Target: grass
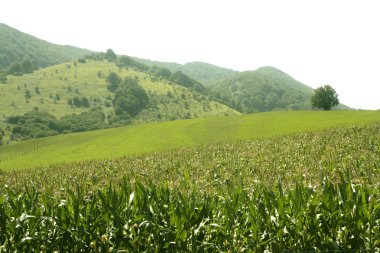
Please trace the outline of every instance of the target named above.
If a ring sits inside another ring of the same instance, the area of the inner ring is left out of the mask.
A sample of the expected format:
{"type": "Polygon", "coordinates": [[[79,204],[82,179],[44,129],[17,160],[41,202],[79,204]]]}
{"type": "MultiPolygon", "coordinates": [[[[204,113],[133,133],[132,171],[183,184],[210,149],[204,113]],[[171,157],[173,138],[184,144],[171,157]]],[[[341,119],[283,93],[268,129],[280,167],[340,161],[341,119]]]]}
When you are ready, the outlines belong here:
{"type": "Polygon", "coordinates": [[[4,171],[0,179],[0,191],[4,196],[0,202],[0,251],[42,252],[46,251],[73,252],[154,252],[349,252],[378,252],[380,248],[380,184],[380,141],[379,137],[380,123],[362,125],[351,125],[310,132],[304,132],[287,136],[204,145],[176,150],[110,160],[81,162],[19,171],[4,171]]]}
{"type": "Polygon", "coordinates": [[[380,120],[380,111],[333,111],[329,112],[317,111],[290,111],[288,112],[273,112],[239,116],[219,117],[144,124],[120,128],[57,136],[27,141],[15,144],[0,147],[0,168],[5,169],[19,169],[78,161],[107,159],[148,153],[174,149],[187,146],[193,146],[211,143],[263,138],[285,135],[302,132],[319,130],[328,128],[355,124],[361,125],[380,120]]]}

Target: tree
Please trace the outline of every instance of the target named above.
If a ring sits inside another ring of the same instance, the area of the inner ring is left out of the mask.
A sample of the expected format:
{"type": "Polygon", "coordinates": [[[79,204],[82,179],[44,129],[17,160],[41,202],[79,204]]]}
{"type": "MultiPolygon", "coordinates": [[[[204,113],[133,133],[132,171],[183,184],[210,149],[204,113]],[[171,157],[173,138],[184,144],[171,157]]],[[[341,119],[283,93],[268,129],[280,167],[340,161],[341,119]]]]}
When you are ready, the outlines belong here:
{"type": "Polygon", "coordinates": [[[329,85],[325,85],[318,88],[314,91],[314,93],[311,98],[311,103],[313,108],[318,108],[326,110],[330,110],[333,107],[338,105],[339,103],[338,95],[334,89],[329,85]]]}
{"type": "Polygon", "coordinates": [[[1,128],[0,129],[0,145],[4,144],[3,143],[3,138],[5,134],[4,130],[1,128]]]}
{"type": "Polygon", "coordinates": [[[171,75],[170,80],[171,81],[175,83],[185,87],[190,88],[201,93],[205,91],[205,89],[203,85],[197,81],[188,76],[182,72],[180,71],[178,71],[171,75]]]}
{"type": "Polygon", "coordinates": [[[32,73],[34,71],[34,67],[32,61],[28,60],[30,59],[25,59],[21,64],[22,69],[23,73],[32,73]]]}
{"type": "Polygon", "coordinates": [[[2,68],[0,66],[0,81],[1,83],[5,83],[7,79],[6,76],[6,74],[2,68]]]}
{"type": "Polygon", "coordinates": [[[22,73],[22,68],[20,63],[17,62],[13,62],[9,68],[8,72],[9,74],[18,75],[22,75],[23,71],[22,73]]]}
{"type": "Polygon", "coordinates": [[[148,96],[145,91],[138,83],[134,78],[126,77],[120,87],[115,91],[113,101],[114,108],[115,114],[119,116],[124,115],[131,116],[133,117],[137,115],[139,111],[146,107],[148,103],[148,96]]]}
{"type": "Polygon", "coordinates": [[[111,92],[113,92],[117,89],[119,85],[122,81],[122,80],[116,73],[112,72],[106,77],[107,87],[107,89],[111,92]]]}
{"type": "Polygon", "coordinates": [[[117,59],[117,56],[112,49],[108,49],[105,54],[104,57],[106,59],[109,61],[113,61],[117,59]]]}
{"type": "Polygon", "coordinates": [[[170,70],[166,68],[156,66],[152,66],[150,70],[150,71],[153,75],[167,79],[169,79],[172,74],[170,70]]]}

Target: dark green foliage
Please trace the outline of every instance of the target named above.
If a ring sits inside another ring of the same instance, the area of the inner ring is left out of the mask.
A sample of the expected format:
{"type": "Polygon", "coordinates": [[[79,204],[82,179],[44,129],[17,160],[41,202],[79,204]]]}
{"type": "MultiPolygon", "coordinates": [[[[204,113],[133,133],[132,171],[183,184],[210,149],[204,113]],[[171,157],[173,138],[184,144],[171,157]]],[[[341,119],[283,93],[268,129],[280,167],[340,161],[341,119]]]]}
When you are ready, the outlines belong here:
{"type": "Polygon", "coordinates": [[[115,114],[120,116],[125,114],[133,117],[137,115],[139,111],[146,107],[148,103],[148,96],[145,91],[138,83],[134,78],[126,77],[123,82],[118,89],[116,89],[114,94],[113,103],[115,114]]]}
{"type": "Polygon", "coordinates": [[[176,71],[170,78],[170,82],[171,81],[182,86],[192,89],[199,92],[204,92],[205,90],[204,86],[202,84],[186,75],[180,71],[176,71]]]}
{"type": "Polygon", "coordinates": [[[21,62],[25,59],[30,59],[35,70],[38,67],[44,67],[65,62],[82,57],[86,54],[90,53],[90,51],[69,46],[62,46],[53,44],[21,32],[4,24],[0,24],[0,67],[7,69],[14,62],[21,62]]]}
{"type": "Polygon", "coordinates": [[[237,72],[233,70],[220,67],[211,64],[200,62],[194,62],[190,63],[187,63],[183,65],[183,67],[182,72],[199,81],[207,87],[212,87],[215,83],[215,82],[220,80],[231,76],[237,73],[237,72]]]}
{"type": "Polygon", "coordinates": [[[52,115],[46,112],[41,112],[37,110],[32,111],[20,116],[12,116],[7,118],[6,122],[11,125],[11,140],[25,140],[34,138],[38,138],[55,135],[62,133],[73,132],[79,132],[107,128],[108,126],[105,122],[105,116],[100,110],[94,109],[88,112],[84,112],[78,115],[73,114],[71,115],[67,115],[58,120],[52,115]]]}
{"type": "MultiPolygon", "coordinates": [[[[86,108],[90,107],[89,100],[85,97],[79,97],[77,96],[73,98],[68,100],[68,104],[75,107],[82,107],[86,108]]],[[[60,98],[59,96],[55,98],[57,98],[58,101],[60,98]]]]}
{"type": "Polygon", "coordinates": [[[63,116],[59,121],[58,123],[61,130],[61,132],[78,132],[89,131],[99,129],[103,129],[108,127],[106,123],[105,122],[105,115],[99,110],[92,110],[88,112],[84,112],[78,115],[77,114],[67,115],[63,116]]]}
{"type": "Polygon", "coordinates": [[[117,59],[117,56],[112,49],[108,49],[104,55],[104,58],[108,60],[109,61],[113,61],[117,59]]]}
{"type": "Polygon", "coordinates": [[[84,59],[99,61],[104,60],[104,57],[105,53],[103,52],[97,52],[99,53],[94,53],[88,54],[84,56],[86,58],[84,59]]]}
{"type": "Polygon", "coordinates": [[[85,64],[86,63],[86,59],[84,58],[79,58],[78,60],[78,64],[79,63],[85,64]]]}
{"type": "Polygon", "coordinates": [[[0,145],[3,145],[3,140],[5,135],[5,131],[0,127],[0,145]]]}
{"type": "Polygon", "coordinates": [[[278,110],[301,110],[310,109],[309,100],[312,93],[312,89],[304,84],[298,82],[286,74],[272,67],[265,67],[254,71],[250,71],[239,73],[220,82],[214,86],[213,85],[212,91],[215,97],[239,111],[243,113],[248,113],[278,110]]]}
{"type": "Polygon", "coordinates": [[[161,77],[165,79],[169,80],[169,77],[170,78],[172,74],[170,70],[169,69],[156,66],[152,66],[150,69],[150,73],[156,76],[161,77]]]}
{"type": "Polygon", "coordinates": [[[175,63],[161,62],[142,59],[137,59],[141,62],[151,67],[156,66],[169,69],[172,72],[180,71],[194,79],[199,81],[207,87],[212,87],[216,82],[228,77],[229,77],[239,72],[233,70],[220,67],[210,64],[201,62],[197,62],[187,63],[183,65],[175,63]]]}
{"type": "Polygon", "coordinates": [[[16,75],[22,75],[23,73],[21,65],[19,62],[13,62],[10,66],[8,72],[9,74],[16,75]]]}
{"type": "Polygon", "coordinates": [[[122,80],[115,72],[111,72],[106,78],[107,85],[107,89],[112,92],[114,92],[119,86],[119,85],[122,81],[122,80]]]}
{"type": "Polygon", "coordinates": [[[31,98],[31,94],[30,90],[25,90],[24,97],[25,95],[25,99],[30,99],[31,98]]]}
{"type": "Polygon", "coordinates": [[[117,66],[122,67],[129,67],[145,72],[149,70],[149,66],[148,66],[144,64],[139,61],[135,60],[132,58],[128,56],[123,55],[123,56],[118,57],[117,62],[116,61],[117,66]]]}
{"type": "Polygon", "coordinates": [[[325,86],[320,87],[315,90],[314,93],[311,98],[311,103],[313,108],[318,108],[326,110],[329,110],[333,107],[337,106],[339,103],[338,95],[334,89],[329,85],[325,85],[325,86]]]}
{"type": "Polygon", "coordinates": [[[5,83],[6,81],[7,80],[5,71],[0,67],[0,83],[5,83]]]}
{"type": "Polygon", "coordinates": [[[123,55],[124,56],[120,56],[117,60],[117,65],[120,67],[133,67],[135,65],[136,61],[131,58],[131,57],[123,55]]]}
{"type": "Polygon", "coordinates": [[[26,59],[24,60],[23,60],[21,64],[22,70],[22,72],[26,74],[31,73],[35,70],[33,69],[35,69],[33,64],[31,60],[27,59],[26,59]]]}
{"type": "Polygon", "coordinates": [[[34,138],[39,138],[58,134],[59,132],[56,119],[54,116],[46,112],[34,111],[26,113],[22,116],[12,116],[7,118],[7,123],[13,125],[11,133],[11,139],[14,140],[20,140],[18,139],[24,140],[34,138]]]}

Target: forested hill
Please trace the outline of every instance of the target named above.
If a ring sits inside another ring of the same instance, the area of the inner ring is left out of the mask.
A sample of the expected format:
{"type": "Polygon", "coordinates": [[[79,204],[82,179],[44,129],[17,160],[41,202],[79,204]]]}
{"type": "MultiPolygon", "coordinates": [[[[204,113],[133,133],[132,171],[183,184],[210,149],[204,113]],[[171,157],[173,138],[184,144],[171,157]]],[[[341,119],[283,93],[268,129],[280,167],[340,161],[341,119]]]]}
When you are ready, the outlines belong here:
{"type": "Polygon", "coordinates": [[[182,64],[167,62],[151,61],[151,60],[135,58],[139,61],[149,66],[157,66],[168,69],[173,72],[180,71],[199,81],[206,87],[212,87],[216,82],[220,80],[231,76],[237,73],[237,71],[217,66],[208,63],[200,62],[193,62],[187,63],[182,65],[182,64]]]}
{"type": "Polygon", "coordinates": [[[37,68],[44,67],[61,63],[80,58],[87,54],[91,53],[91,51],[71,46],[63,46],[50,43],[19,31],[5,24],[0,23],[0,67],[6,70],[12,63],[17,62],[21,63],[24,60],[28,60],[32,62],[35,69],[37,68]]]}
{"type": "MultiPolygon", "coordinates": [[[[278,110],[304,110],[311,109],[310,98],[313,92],[312,88],[304,84],[299,82],[287,74],[273,67],[263,67],[253,71],[241,72],[217,82],[212,88],[213,93],[220,99],[235,109],[243,113],[248,113],[278,110]]],[[[339,109],[347,109],[349,108],[340,104],[339,109]]]]}

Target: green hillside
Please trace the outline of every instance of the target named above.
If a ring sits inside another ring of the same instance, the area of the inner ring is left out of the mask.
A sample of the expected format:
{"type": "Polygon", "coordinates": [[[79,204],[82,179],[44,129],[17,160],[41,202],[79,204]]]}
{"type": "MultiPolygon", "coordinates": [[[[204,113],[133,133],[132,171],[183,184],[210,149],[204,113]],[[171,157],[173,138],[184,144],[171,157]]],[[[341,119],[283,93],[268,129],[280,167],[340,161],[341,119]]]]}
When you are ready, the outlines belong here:
{"type": "Polygon", "coordinates": [[[74,161],[108,159],[129,155],[134,155],[163,150],[168,150],[185,146],[202,145],[202,144],[247,139],[253,139],[277,136],[300,132],[310,131],[340,126],[366,123],[380,120],[380,111],[295,111],[291,112],[273,112],[239,116],[219,117],[145,124],[119,128],[88,132],[77,134],[69,134],[27,141],[21,143],[8,145],[0,147],[0,168],[17,169],[32,167],[39,165],[47,165],[57,163],[65,163],[74,161]]]}
{"type": "MultiPolygon", "coordinates": [[[[243,113],[248,113],[278,110],[300,110],[311,109],[310,98],[313,92],[313,89],[297,81],[285,73],[273,67],[263,67],[253,71],[241,72],[220,81],[213,86],[212,90],[216,95],[220,99],[230,106],[243,113]]],[[[348,107],[341,106],[340,109],[348,109],[348,107]]]]}
{"type": "Polygon", "coordinates": [[[183,64],[174,63],[166,62],[153,61],[145,59],[135,58],[138,60],[149,66],[157,66],[161,67],[166,68],[173,72],[178,71],[182,71],[182,72],[199,81],[207,87],[211,87],[218,81],[233,75],[239,72],[233,70],[221,67],[216,66],[208,63],[200,62],[194,62],[183,64]]]}
{"type": "MultiPolygon", "coordinates": [[[[96,109],[101,111],[110,122],[114,115],[113,100],[114,94],[107,89],[106,77],[111,73],[116,73],[122,78],[129,77],[134,79],[145,91],[148,97],[148,105],[135,116],[130,123],[137,123],[155,121],[162,121],[191,118],[240,114],[234,110],[216,102],[204,95],[168,81],[131,68],[119,68],[113,62],[103,61],[89,61],[85,63],[70,62],[41,69],[33,73],[20,76],[8,76],[7,84],[0,84],[0,128],[7,129],[6,118],[10,116],[20,115],[33,110],[37,110],[41,112],[48,112],[57,118],[72,114],[78,114],[96,109]],[[76,99],[85,99],[89,103],[84,106],[75,106],[72,102],[76,99]]],[[[114,126],[109,122],[109,127],[114,126]]]]}
{"type": "MultiPolygon", "coordinates": [[[[269,111],[276,110],[307,110],[311,109],[310,98],[314,90],[310,87],[297,81],[287,74],[273,67],[262,67],[254,71],[250,71],[240,72],[212,65],[207,63],[197,62],[188,63],[183,65],[175,63],[161,62],[142,59],[137,59],[145,64],[152,66],[159,66],[174,71],[180,71],[199,81],[212,92],[209,94],[222,103],[226,104],[242,113],[248,113],[269,111]]],[[[345,110],[350,108],[341,104],[336,109],[345,110]]]]}
{"type": "Polygon", "coordinates": [[[6,69],[14,62],[20,62],[26,59],[31,60],[36,67],[44,67],[65,62],[79,58],[91,52],[91,51],[70,46],[66,46],[56,45],[21,32],[4,24],[0,24],[0,68],[6,69]]]}

